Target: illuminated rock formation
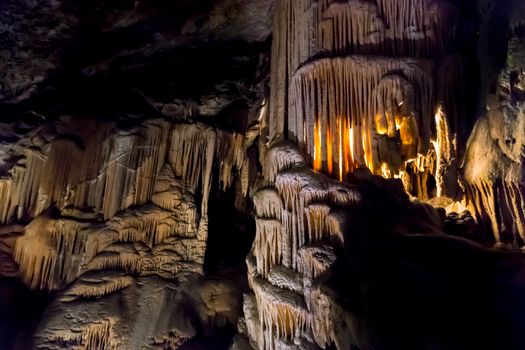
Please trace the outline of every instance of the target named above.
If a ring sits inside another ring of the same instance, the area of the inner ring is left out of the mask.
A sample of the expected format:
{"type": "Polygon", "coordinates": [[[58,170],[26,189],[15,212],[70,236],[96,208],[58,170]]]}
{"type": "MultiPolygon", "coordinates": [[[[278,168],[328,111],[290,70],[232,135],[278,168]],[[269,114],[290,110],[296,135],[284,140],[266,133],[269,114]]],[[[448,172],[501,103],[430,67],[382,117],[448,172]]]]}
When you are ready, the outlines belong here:
{"type": "MultiPolygon", "coordinates": [[[[519,17],[513,19],[511,39],[508,44],[508,55],[504,70],[499,75],[495,84],[495,91],[488,96],[486,115],[479,119],[475,126],[470,139],[464,163],[464,180],[469,207],[486,226],[486,231],[493,234],[493,241],[501,247],[522,248],[525,244],[525,78],[525,44],[523,37],[524,19],[519,17]]],[[[523,8],[515,14],[524,14],[523,8]]]]}
{"type": "MultiPolygon", "coordinates": [[[[5,222],[30,218],[26,226],[7,226],[2,229],[2,254],[13,257],[15,265],[10,265],[10,259],[3,259],[0,271],[5,275],[18,275],[30,288],[61,292],[49,310],[37,339],[38,345],[51,348],[106,349],[136,348],[150,336],[165,345],[176,346],[195,334],[191,327],[179,333],[173,328],[158,329],[148,334],[146,328],[129,328],[130,316],[113,307],[111,296],[121,294],[133,305],[144,288],[163,288],[161,278],[172,281],[174,291],[165,298],[173,298],[188,279],[193,280],[202,273],[208,230],[207,212],[214,164],[218,164],[216,181],[224,188],[231,186],[233,174],[244,165],[244,136],[225,132],[200,124],[174,124],[161,120],[150,120],[127,129],[119,129],[113,122],[96,129],[77,127],[75,119],[63,118],[46,134],[38,130],[26,140],[33,145],[25,149],[23,155],[2,180],[3,190],[2,217],[5,222]],[[99,300],[100,313],[86,311],[94,307],[89,300],[99,300]]],[[[221,288],[216,294],[224,296],[222,304],[208,305],[201,321],[206,325],[225,318],[231,323],[235,322],[233,290],[221,288]]],[[[155,301],[158,309],[156,314],[147,307],[136,317],[148,319],[153,323],[164,316],[160,299],[155,301]]],[[[208,297],[204,296],[198,307],[205,311],[208,297]]]]}
{"type": "Polygon", "coordinates": [[[460,57],[449,55],[449,48],[454,42],[458,11],[453,5],[443,1],[349,1],[345,2],[300,0],[278,2],[273,51],[272,83],[269,127],[271,140],[289,139],[299,145],[315,169],[342,179],[359,166],[366,166],[375,174],[403,179],[408,191],[419,198],[428,199],[436,195],[456,196],[456,183],[441,173],[448,172],[455,178],[458,157],[453,145],[459,143],[457,131],[461,107],[460,94],[456,93],[463,77],[463,63],[460,57]],[[428,188],[427,182],[430,176],[438,183],[438,188],[428,188]],[[448,154],[443,158],[443,149],[448,154]]]}
{"type": "MultiPolygon", "coordinates": [[[[461,82],[464,72],[463,58],[451,55],[459,13],[455,6],[445,1],[372,1],[280,0],[277,5],[272,53],[272,74],[270,108],[268,119],[269,148],[263,161],[266,182],[254,195],[256,218],[256,235],[252,250],[247,259],[249,284],[253,292],[244,296],[244,317],[239,324],[240,336],[232,348],[247,338],[253,349],[317,349],[335,345],[337,349],[373,349],[367,327],[359,324],[359,318],[345,310],[323,281],[332,277],[337,264],[345,260],[349,247],[348,238],[364,233],[356,217],[377,206],[398,206],[407,212],[389,222],[383,230],[401,235],[419,233],[442,235],[442,218],[429,206],[411,203],[400,186],[418,199],[449,203],[458,199],[458,146],[464,145],[458,130],[462,122],[461,82]],[[385,199],[375,198],[365,187],[347,179],[361,178],[366,170],[388,179],[399,179],[383,182],[371,176],[372,187],[388,193],[400,202],[379,203],[385,199]],[[329,180],[322,173],[338,180],[329,180]]],[[[477,149],[474,154],[484,154],[477,149]]]]}
{"type": "Polygon", "coordinates": [[[395,206],[402,209],[398,218],[400,226],[396,226],[395,220],[387,222],[394,235],[418,232],[441,235],[441,220],[435,211],[429,206],[410,201],[404,191],[400,181],[393,183],[363,174],[368,184],[349,184],[330,179],[310,169],[299,155],[295,145],[283,141],[270,149],[268,166],[272,169],[273,184],[261,187],[254,195],[256,218],[256,236],[252,250],[246,260],[248,267],[248,280],[253,292],[244,296],[244,316],[239,325],[241,332],[234,345],[239,344],[247,339],[254,349],[313,349],[324,348],[333,343],[340,349],[348,349],[352,345],[357,345],[365,335],[361,334],[349,337],[349,333],[359,331],[353,328],[345,329],[341,324],[347,321],[350,328],[356,319],[346,311],[342,310],[333,296],[325,294],[324,279],[332,275],[336,264],[345,258],[345,253],[353,243],[348,242],[363,234],[374,236],[376,231],[364,232],[359,222],[369,220],[368,215],[383,215],[382,210],[391,210],[395,206]],[[399,202],[391,203],[373,195],[374,189],[388,193],[399,202]],[[355,219],[361,215],[364,219],[355,219]]]}
{"type": "Polygon", "coordinates": [[[525,244],[525,38],[524,5],[518,1],[479,0],[477,9],[468,1],[436,0],[254,0],[93,2],[4,0],[0,10],[0,57],[6,58],[0,90],[0,150],[0,345],[12,328],[4,327],[2,315],[17,289],[43,296],[41,322],[27,325],[35,339],[14,347],[46,349],[175,349],[288,350],[397,350],[524,349],[525,265],[522,254],[525,244]],[[499,57],[489,56],[487,33],[500,37],[499,57]],[[493,13],[510,15],[510,41],[504,32],[507,22],[493,13]],[[270,13],[275,12],[270,55],[270,13]]]}

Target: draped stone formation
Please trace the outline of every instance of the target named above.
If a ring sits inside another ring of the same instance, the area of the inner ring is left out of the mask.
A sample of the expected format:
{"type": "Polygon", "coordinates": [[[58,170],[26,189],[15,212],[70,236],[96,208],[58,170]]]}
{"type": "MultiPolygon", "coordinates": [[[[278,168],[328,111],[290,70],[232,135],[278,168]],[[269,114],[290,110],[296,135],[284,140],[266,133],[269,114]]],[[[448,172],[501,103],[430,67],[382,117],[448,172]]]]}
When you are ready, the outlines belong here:
{"type": "MultiPolygon", "coordinates": [[[[465,78],[464,60],[453,53],[460,40],[456,40],[456,29],[460,14],[452,2],[420,0],[393,1],[389,0],[359,1],[301,0],[278,2],[272,58],[272,82],[269,124],[270,140],[275,141],[286,139],[296,143],[307,157],[307,162],[316,170],[342,180],[357,168],[365,166],[375,174],[402,180],[408,193],[422,200],[445,197],[444,203],[460,200],[476,217],[486,234],[478,239],[511,248],[521,248],[525,242],[524,215],[522,134],[523,66],[522,9],[519,1],[513,5],[507,63],[497,82],[487,82],[497,90],[488,94],[487,115],[479,120],[469,140],[460,131],[470,128],[465,108],[466,100],[462,85],[465,78]],[[457,172],[461,165],[464,177],[457,172]]],[[[481,25],[482,35],[492,28],[481,25]]],[[[486,56],[490,56],[491,48],[487,48],[486,56]]]]}
{"type": "Polygon", "coordinates": [[[333,267],[344,248],[351,214],[369,206],[361,188],[341,182],[348,174],[368,168],[374,174],[401,179],[407,191],[424,200],[437,196],[455,195],[457,129],[461,111],[459,96],[452,87],[459,86],[463,71],[462,58],[447,54],[454,39],[458,11],[446,1],[406,0],[343,1],[321,0],[281,0],[277,3],[272,54],[271,93],[268,122],[270,145],[265,163],[265,185],[255,193],[256,235],[252,250],[247,259],[249,284],[253,291],[244,296],[244,314],[238,327],[254,349],[319,349],[335,344],[338,349],[350,349],[353,344],[367,348],[364,335],[357,335],[357,328],[326,292],[321,284],[324,275],[333,267]],[[451,171],[455,181],[448,181],[451,171]]]}
{"type": "Polygon", "coordinates": [[[460,96],[453,87],[459,86],[463,72],[462,59],[450,54],[459,12],[450,4],[444,1],[415,0],[411,1],[359,1],[302,0],[278,2],[275,22],[269,128],[271,140],[288,139],[298,144],[315,168],[340,179],[357,167],[366,165],[374,174],[403,178],[410,192],[424,199],[433,196],[435,191],[455,195],[455,184],[444,184],[440,172],[455,168],[456,151],[458,119],[461,112],[460,96]],[[429,175],[438,180],[437,189],[426,187],[429,175]],[[449,153],[444,156],[437,156],[444,150],[449,153]],[[438,115],[444,117],[437,122],[438,115]]]}
{"type": "Polygon", "coordinates": [[[325,345],[332,341],[331,334],[325,333],[332,325],[319,323],[330,321],[319,318],[315,309],[320,306],[311,296],[313,292],[312,286],[315,280],[332,266],[336,259],[336,250],[343,249],[346,214],[340,214],[346,210],[362,206],[363,199],[358,189],[339,183],[309,169],[293,145],[286,143],[282,143],[271,148],[269,157],[275,181],[274,185],[260,189],[254,196],[257,227],[255,241],[251,252],[247,258],[249,284],[254,293],[245,294],[244,305],[244,317],[241,321],[242,326],[253,347],[257,349],[315,349],[318,345],[325,345]]]}
{"type": "MultiPolygon", "coordinates": [[[[343,259],[354,235],[364,234],[373,236],[375,232],[362,232],[363,228],[356,224],[356,217],[360,215],[375,215],[369,213],[381,213],[377,208],[384,205],[391,210],[390,204],[386,204],[372,195],[368,186],[344,183],[326,176],[311,169],[296,146],[283,140],[271,147],[268,153],[269,181],[254,194],[256,222],[256,237],[251,251],[246,259],[249,285],[253,291],[244,295],[244,316],[239,322],[239,334],[231,349],[246,349],[242,344],[249,343],[253,349],[267,350],[280,349],[320,349],[335,344],[338,349],[349,349],[354,345],[364,349],[372,349],[365,329],[360,329],[356,316],[341,308],[336,291],[332,294],[324,281],[332,275],[337,263],[343,259]]],[[[380,191],[391,192],[399,200],[398,207],[418,211],[408,214],[413,224],[420,219],[422,224],[409,230],[441,235],[441,220],[433,208],[410,202],[400,182],[398,186],[384,179],[376,177],[374,181],[382,179],[384,183],[379,182],[380,191]]]]}
{"type": "Polygon", "coordinates": [[[30,222],[24,226],[4,226],[1,237],[3,258],[0,268],[1,276],[18,276],[30,288],[61,292],[49,308],[43,324],[36,337],[37,345],[52,349],[115,349],[164,346],[177,346],[194,334],[169,322],[157,328],[137,326],[136,331],[129,327],[134,317],[148,319],[153,323],[161,321],[167,300],[179,298],[186,280],[202,274],[208,231],[208,202],[213,172],[224,189],[231,185],[234,172],[239,171],[244,163],[244,136],[225,132],[200,124],[173,124],[161,119],[155,119],[124,127],[115,123],[98,124],[76,119],[63,118],[44,130],[36,130],[22,142],[28,145],[0,181],[2,190],[1,219],[4,223],[30,218],[30,222]],[[135,316],[125,315],[114,299],[120,298],[134,308],[143,293],[150,294],[150,306],[136,309],[135,316]],[[172,285],[171,292],[162,292],[166,283],[172,285]],[[150,309],[154,303],[159,309],[150,309]],[[147,337],[157,338],[153,343],[147,337]]]}
{"type": "Polygon", "coordinates": [[[525,244],[525,42],[523,36],[525,5],[518,1],[512,9],[510,39],[507,48],[507,60],[494,85],[494,90],[488,96],[486,115],[477,121],[469,141],[464,163],[464,178],[469,207],[486,227],[486,231],[493,233],[496,244],[501,247],[514,248],[523,248],[525,244]]]}

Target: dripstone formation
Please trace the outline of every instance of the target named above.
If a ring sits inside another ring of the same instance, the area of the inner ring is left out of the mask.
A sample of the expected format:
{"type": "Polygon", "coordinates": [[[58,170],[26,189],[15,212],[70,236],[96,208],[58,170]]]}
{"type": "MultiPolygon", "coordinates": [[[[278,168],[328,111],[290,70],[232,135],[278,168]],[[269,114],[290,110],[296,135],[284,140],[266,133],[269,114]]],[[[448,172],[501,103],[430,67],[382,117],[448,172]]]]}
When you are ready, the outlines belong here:
{"type": "Polygon", "coordinates": [[[0,79],[0,205],[0,348],[66,350],[176,349],[253,350],[444,350],[525,349],[525,299],[525,89],[525,6],[519,1],[471,0],[257,0],[92,2],[7,0],[0,8],[0,79]]]}
{"type": "MultiPolygon", "coordinates": [[[[492,223],[493,243],[502,243],[502,229],[508,235],[507,242],[515,247],[521,247],[519,235],[523,229],[523,147],[518,136],[525,129],[520,125],[522,89],[517,86],[524,69],[510,66],[498,84],[502,92],[488,101],[499,106],[476,124],[464,162],[464,177],[460,177],[458,170],[467,142],[458,131],[465,128],[465,59],[456,53],[459,8],[447,1],[283,1],[278,1],[274,30],[270,110],[268,124],[269,148],[264,182],[254,196],[257,228],[254,245],[247,259],[249,282],[253,292],[244,295],[244,318],[240,323],[239,345],[247,339],[254,349],[315,349],[333,346],[338,349],[371,349],[424,348],[434,341],[402,345],[380,337],[374,325],[344,304],[360,305],[359,300],[345,302],[346,296],[333,288],[334,277],[349,260],[357,258],[350,253],[362,234],[374,241],[376,226],[359,218],[368,215],[370,220],[381,219],[381,204],[367,192],[362,179],[375,174],[391,180],[390,186],[370,177],[372,187],[387,188],[398,198],[405,197],[401,188],[418,199],[428,201],[449,211],[471,209],[481,223],[492,223]],[[509,163],[497,161],[501,152],[509,155],[509,163]],[[504,150],[491,143],[507,139],[504,150]],[[333,181],[313,171],[309,167],[341,181],[333,181]],[[492,113],[498,115],[491,120],[504,125],[489,126],[492,113]],[[506,137],[493,134],[508,132],[506,137]]],[[[393,234],[443,234],[440,215],[431,208],[407,200],[396,203],[418,218],[406,218],[402,229],[391,223],[382,229],[393,234]]],[[[522,39],[513,38],[510,45],[523,47],[522,39]]],[[[353,297],[369,298],[366,292],[353,297]]]]}

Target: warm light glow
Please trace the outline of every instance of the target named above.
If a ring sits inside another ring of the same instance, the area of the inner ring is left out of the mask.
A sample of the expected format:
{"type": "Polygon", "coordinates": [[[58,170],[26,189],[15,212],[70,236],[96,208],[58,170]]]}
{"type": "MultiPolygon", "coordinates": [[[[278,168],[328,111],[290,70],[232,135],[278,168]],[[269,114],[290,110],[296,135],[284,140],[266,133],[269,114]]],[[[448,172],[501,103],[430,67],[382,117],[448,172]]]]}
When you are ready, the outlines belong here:
{"type": "Polygon", "coordinates": [[[366,128],[363,128],[362,137],[363,150],[364,154],[365,165],[369,168],[372,173],[374,173],[373,160],[373,158],[371,148],[370,136],[369,132],[366,128]]]}
{"type": "Polygon", "coordinates": [[[389,165],[385,162],[384,161],[381,165],[381,169],[382,175],[384,178],[392,178],[392,174],[390,170],[389,165]]]}
{"type": "Polygon", "coordinates": [[[388,133],[388,124],[385,115],[378,113],[375,118],[376,130],[376,132],[380,135],[384,135],[388,133]]]}
{"type": "Polygon", "coordinates": [[[322,140],[321,133],[321,129],[319,120],[315,120],[317,121],[314,124],[314,152],[313,159],[314,157],[314,162],[313,166],[315,171],[321,171],[322,169],[322,163],[321,144],[322,140]]]}
{"type": "Polygon", "coordinates": [[[400,130],[402,126],[403,120],[404,119],[403,116],[399,115],[396,115],[395,118],[395,122],[396,130],[400,130]]]}
{"type": "Polygon", "coordinates": [[[354,131],[352,127],[350,127],[348,131],[349,138],[349,142],[351,159],[351,168],[353,169],[355,161],[355,155],[354,136],[354,131]]]}
{"type": "Polygon", "coordinates": [[[339,146],[339,178],[341,182],[343,179],[343,135],[342,128],[341,124],[342,124],[340,120],[338,120],[337,123],[338,132],[339,146]]]}
{"type": "Polygon", "coordinates": [[[463,203],[456,201],[454,202],[453,202],[445,208],[447,215],[453,213],[462,213],[466,211],[468,211],[468,209],[463,203]]]}
{"type": "Polygon", "coordinates": [[[440,106],[437,111],[435,115],[436,131],[436,140],[431,140],[435,150],[436,158],[436,164],[435,175],[437,191],[437,196],[439,197],[443,196],[444,190],[444,179],[442,173],[442,169],[445,164],[450,160],[450,142],[446,117],[441,106],[440,106]]]}
{"type": "Polygon", "coordinates": [[[412,145],[416,143],[416,134],[415,129],[416,131],[417,127],[415,120],[411,117],[409,116],[407,117],[403,117],[400,122],[399,127],[399,129],[401,141],[403,145],[412,145]]]}
{"type": "Polygon", "coordinates": [[[326,152],[327,168],[328,174],[333,174],[333,149],[332,130],[331,130],[328,125],[327,129],[326,142],[326,152]]]}

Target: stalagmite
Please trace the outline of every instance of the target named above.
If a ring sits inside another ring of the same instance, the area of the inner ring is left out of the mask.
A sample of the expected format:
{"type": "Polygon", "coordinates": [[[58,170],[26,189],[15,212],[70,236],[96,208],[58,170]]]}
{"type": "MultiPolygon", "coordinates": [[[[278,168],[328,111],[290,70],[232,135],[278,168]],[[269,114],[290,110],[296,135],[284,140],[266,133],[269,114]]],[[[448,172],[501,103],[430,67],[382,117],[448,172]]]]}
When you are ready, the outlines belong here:
{"type": "Polygon", "coordinates": [[[256,236],[252,251],[247,260],[249,285],[253,289],[256,301],[255,305],[249,294],[245,296],[244,310],[246,323],[252,346],[261,350],[296,349],[318,349],[312,341],[312,331],[318,321],[314,319],[310,309],[310,294],[314,281],[333,266],[337,257],[335,248],[330,241],[340,247],[344,244],[343,228],[346,223],[346,212],[333,212],[333,207],[344,208],[360,208],[363,204],[363,196],[359,188],[332,180],[308,168],[295,147],[289,144],[279,144],[268,152],[269,164],[273,163],[275,187],[268,186],[260,188],[254,195],[254,201],[256,213],[256,236]],[[295,155],[287,158],[283,155],[295,155]]]}
{"type": "Polygon", "coordinates": [[[266,122],[269,142],[260,146],[264,180],[254,196],[257,232],[252,250],[247,259],[249,284],[256,300],[249,293],[245,301],[246,324],[252,347],[259,350],[323,348],[334,345],[339,349],[348,349],[362,340],[354,333],[349,340],[347,326],[354,332],[353,323],[333,300],[319,289],[323,278],[330,273],[349,244],[349,237],[363,228],[353,226],[351,214],[373,208],[359,182],[367,178],[380,188],[384,185],[370,173],[390,179],[401,179],[406,191],[424,201],[437,196],[456,196],[455,187],[458,154],[456,149],[463,102],[456,90],[462,78],[464,62],[451,54],[460,11],[447,1],[402,0],[278,0],[276,6],[272,52],[272,64],[269,108],[266,122]]]}

